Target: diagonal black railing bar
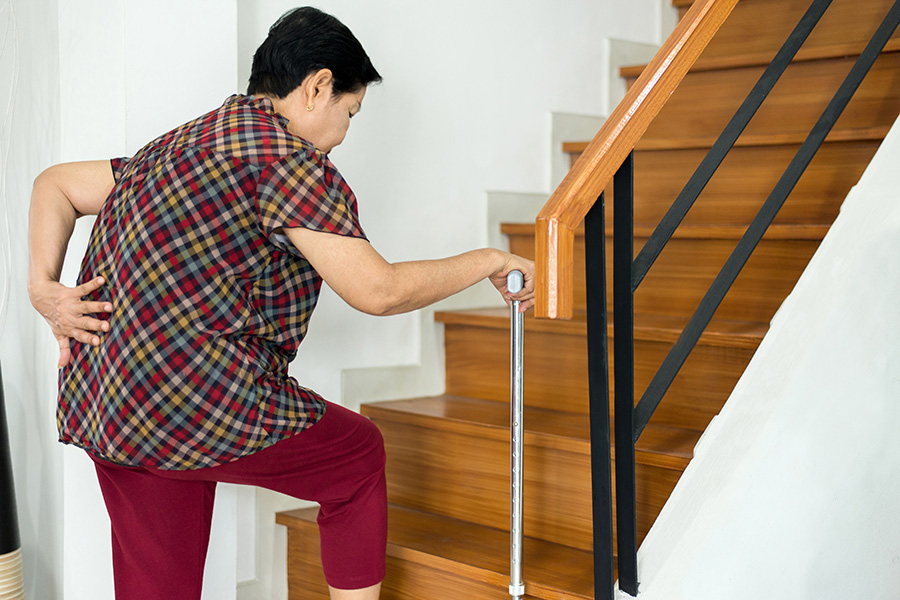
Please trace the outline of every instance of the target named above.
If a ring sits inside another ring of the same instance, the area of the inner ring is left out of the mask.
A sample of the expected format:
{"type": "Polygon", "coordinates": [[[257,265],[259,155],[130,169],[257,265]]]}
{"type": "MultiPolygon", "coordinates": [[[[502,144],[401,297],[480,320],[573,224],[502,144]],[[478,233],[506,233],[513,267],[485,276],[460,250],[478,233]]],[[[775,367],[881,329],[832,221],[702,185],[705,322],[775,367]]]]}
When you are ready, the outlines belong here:
{"type": "Polygon", "coordinates": [[[590,433],[591,455],[594,581],[594,599],[599,600],[613,600],[615,575],[614,568],[612,487],[608,352],[608,339],[605,264],[605,221],[604,198],[603,193],[585,217],[585,243],[599,250],[585,255],[586,287],[587,302],[598,308],[587,313],[590,433]]]}
{"type": "Polygon", "coordinates": [[[800,178],[885,46],[900,23],[900,0],[896,0],[874,35],[855,63],[832,99],[741,239],[700,303],[697,309],[647,388],[635,409],[633,440],[637,440],[677,374],[735,280],[800,178]]]}
{"type": "Polygon", "coordinates": [[[833,0],[815,0],[809,8],[732,118],[638,254],[632,272],[632,290],[635,291],[673,234],[723,161],[726,156],[817,24],[833,0]]]}

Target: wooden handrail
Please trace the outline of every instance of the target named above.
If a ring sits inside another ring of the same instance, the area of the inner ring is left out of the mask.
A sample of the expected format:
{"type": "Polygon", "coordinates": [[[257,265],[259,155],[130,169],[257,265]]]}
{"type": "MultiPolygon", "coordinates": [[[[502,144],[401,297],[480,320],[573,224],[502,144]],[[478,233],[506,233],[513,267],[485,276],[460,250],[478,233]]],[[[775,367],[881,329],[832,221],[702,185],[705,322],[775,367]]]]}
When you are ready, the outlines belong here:
{"type": "Polygon", "coordinates": [[[575,231],[628,155],[730,13],[739,0],[696,0],[663,46],[601,128],[540,212],[536,220],[536,258],[537,272],[535,313],[538,318],[571,318],[573,310],[573,259],[575,231]]]}

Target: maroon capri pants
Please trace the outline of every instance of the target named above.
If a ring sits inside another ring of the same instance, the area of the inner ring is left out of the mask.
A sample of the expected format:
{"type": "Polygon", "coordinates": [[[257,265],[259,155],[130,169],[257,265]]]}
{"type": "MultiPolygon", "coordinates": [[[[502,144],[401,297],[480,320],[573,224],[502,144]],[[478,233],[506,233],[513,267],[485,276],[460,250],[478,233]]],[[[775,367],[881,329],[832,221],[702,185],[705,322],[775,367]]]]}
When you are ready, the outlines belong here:
{"type": "Polygon", "coordinates": [[[357,589],[376,585],[385,575],[387,515],[383,438],[375,425],[365,417],[329,402],[324,417],[309,429],[248,456],[219,466],[183,471],[175,471],[121,466],[93,457],[104,499],[111,519],[114,577],[117,600],[199,600],[217,482],[254,485],[320,504],[318,520],[323,568],[329,585],[339,589],[357,589]]]}

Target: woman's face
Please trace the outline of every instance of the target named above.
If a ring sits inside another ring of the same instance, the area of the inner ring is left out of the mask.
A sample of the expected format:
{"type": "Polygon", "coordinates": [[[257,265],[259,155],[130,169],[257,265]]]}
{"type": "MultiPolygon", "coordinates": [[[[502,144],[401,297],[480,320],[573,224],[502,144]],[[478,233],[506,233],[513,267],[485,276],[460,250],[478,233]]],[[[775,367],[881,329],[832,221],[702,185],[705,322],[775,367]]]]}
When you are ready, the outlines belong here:
{"type": "Polygon", "coordinates": [[[330,83],[324,91],[318,95],[307,115],[303,132],[296,132],[303,138],[312,143],[323,152],[328,153],[343,141],[349,128],[351,118],[359,112],[366,90],[365,86],[356,92],[349,92],[336,96],[332,95],[330,83]]]}

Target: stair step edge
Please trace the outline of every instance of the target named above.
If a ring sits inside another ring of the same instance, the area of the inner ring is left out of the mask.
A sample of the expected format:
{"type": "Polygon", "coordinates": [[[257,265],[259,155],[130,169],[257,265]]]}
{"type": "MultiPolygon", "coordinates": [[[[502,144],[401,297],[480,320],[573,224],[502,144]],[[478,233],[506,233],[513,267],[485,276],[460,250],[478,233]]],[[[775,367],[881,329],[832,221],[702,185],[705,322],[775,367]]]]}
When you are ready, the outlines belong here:
{"type": "MultiPolygon", "coordinates": [[[[508,583],[509,532],[395,505],[389,505],[388,556],[497,586],[501,590],[506,590],[508,583]]],[[[524,575],[528,596],[545,600],[561,598],[592,599],[592,558],[589,552],[531,538],[525,538],[523,563],[529,566],[524,575]]],[[[276,513],[276,522],[289,528],[300,529],[316,527],[317,507],[276,513]]]]}
{"type": "MultiPolygon", "coordinates": [[[[711,58],[700,57],[691,68],[690,73],[698,72],[746,68],[766,67],[773,61],[776,51],[740,54],[711,58]]],[[[792,63],[823,61],[833,59],[842,59],[858,57],[863,49],[857,44],[833,44],[799,49],[792,63]]],[[[621,66],[618,74],[623,78],[638,78],[647,66],[647,64],[621,66]]],[[[888,41],[882,53],[888,53],[900,51],[900,38],[894,37],[888,41]]]]}
{"type": "MultiPolygon", "coordinates": [[[[680,225],[672,235],[672,239],[701,240],[740,240],[747,230],[748,225],[736,225],[717,224],[713,225],[680,225]]],[[[763,240],[822,241],[830,228],[829,224],[772,224],[764,235],[763,240]]],[[[500,232],[505,235],[528,236],[533,236],[535,232],[535,223],[502,223],[500,232]]],[[[648,239],[655,230],[655,225],[645,224],[634,224],[633,235],[635,239],[648,239]]],[[[613,238],[613,226],[607,225],[605,233],[607,238],[613,238]]],[[[584,227],[579,227],[575,232],[576,238],[584,236],[584,227]]]]}
{"type": "MultiPolygon", "coordinates": [[[[734,321],[713,319],[696,344],[703,346],[755,349],[760,344],[768,329],[768,323],[749,321],[734,321]]],[[[677,340],[687,322],[684,318],[635,313],[634,340],[639,341],[673,343],[677,340]]],[[[497,329],[509,329],[509,310],[505,307],[446,311],[435,312],[435,320],[444,324],[497,329]]],[[[564,335],[587,336],[587,326],[584,312],[576,312],[571,320],[560,320],[534,319],[529,312],[524,319],[525,331],[546,332],[564,335]]],[[[609,337],[614,340],[613,315],[609,313],[609,337]]]]}
{"type": "MultiPolygon", "coordinates": [[[[635,147],[635,151],[695,150],[711,148],[717,138],[710,137],[658,138],[646,137],[638,141],[635,147]]],[[[789,132],[788,133],[742,134],[734,144],[735,148],[751,147],[800,146],[807,136],[803,133],[789,132]]],[[[890,125],[863,128],[837,128],[832,130],[825,139],[824,144],[855,142],[882,141],[890,130],[890,125]]],[[[590,141],[564,141],[562,145],[564,153],[575,154],[584,152],[590,141]]]]}
{"type": "MultiPolygon", "coordinates": [[[[467,434],[477,428],[479,437],[503,441],[509,440],[509,405],[501,402],[447,395],[363,404],[361,409],[363,414],[371,418],[379,418],[421,427],[438,427],[443,430],[467,434]]],[[[525,447],[543,447],[590,456],[590,439],[589,420],[587,416],[525,406],[524,424],[526,429],[524,441],[525,447]]],[[[693,457],[693,449],[702,434],[699,430],[649,423],[635,447],[636,462],[641,465],[682,471],[693,457]]],[[[614,439],[611,456],[615,456],[614,439]]]]}

